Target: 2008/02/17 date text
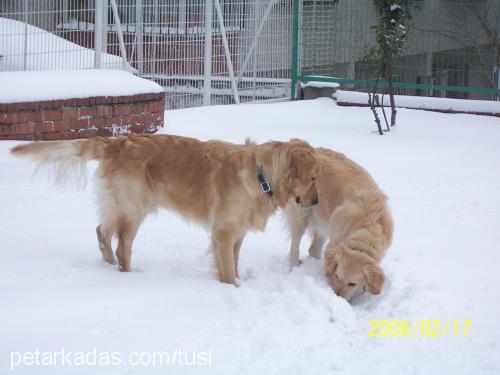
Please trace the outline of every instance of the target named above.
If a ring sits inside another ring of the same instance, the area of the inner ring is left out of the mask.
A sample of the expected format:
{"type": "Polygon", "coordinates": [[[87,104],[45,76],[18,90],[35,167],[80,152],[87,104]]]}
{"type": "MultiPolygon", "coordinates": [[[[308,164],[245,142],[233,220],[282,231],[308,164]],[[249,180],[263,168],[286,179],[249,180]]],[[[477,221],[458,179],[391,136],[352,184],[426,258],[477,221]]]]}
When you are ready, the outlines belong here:
{"type": "Polygon", "coordinates": [[[447,336],[464,337],[468,335],[471,327],[471,320],[445,320],[447,321],[422,319],[410,323],[408,320],[372,320],[369,322],[370,328],[368,335],[372,337],[413,337],[417,336],[426,337],[440,337],[447,336]]]}

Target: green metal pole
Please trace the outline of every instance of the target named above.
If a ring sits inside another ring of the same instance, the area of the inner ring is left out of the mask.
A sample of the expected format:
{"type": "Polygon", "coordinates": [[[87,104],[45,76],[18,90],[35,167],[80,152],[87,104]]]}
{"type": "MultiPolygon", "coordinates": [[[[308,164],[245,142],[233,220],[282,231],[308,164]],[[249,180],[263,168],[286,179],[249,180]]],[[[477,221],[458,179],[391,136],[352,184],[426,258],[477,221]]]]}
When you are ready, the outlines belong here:
{"type": "Polygon", "coordinates": [[[298,73],[299,53],[299,31],[300,9],[300,0],[293,0],[293,10],[292,33],[292,45],[291,68],[291,100],[296,100],[296,90],[298,73]]]}

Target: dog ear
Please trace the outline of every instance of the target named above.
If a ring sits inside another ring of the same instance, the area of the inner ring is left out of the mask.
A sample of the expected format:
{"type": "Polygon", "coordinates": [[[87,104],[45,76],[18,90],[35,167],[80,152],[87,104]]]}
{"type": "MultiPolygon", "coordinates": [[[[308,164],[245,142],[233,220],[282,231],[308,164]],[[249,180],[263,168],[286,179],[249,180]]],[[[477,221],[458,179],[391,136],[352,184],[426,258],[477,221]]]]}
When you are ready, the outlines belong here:
{"type": "Polygon", "coordinates": [[[378,265],[374,264],[370,264],[363,267],[363,273],[366,285],[368,290],[372,295],[378,295],[381,291],[382,285],[384,282],[385,278],[384,274],[382,270],[378,265]]]}
{"type": "Polygon", "coordinates": [[[282,208],[286,206],[292,194],[287,187],[287,182],[285,179],[281,179],[276,185],[273,190],[273,198],[274,202],[277,206],[282,208]]]}
{"type": "Polygon", "coordinates": [[[291,149],[290,152],[289,162],[288,169],[288,179],[300,179],[302,175],[308,172],[309,165],[308,163],[312,157],[311,153],[305,150],[301,149],[291,149]]]}
{"type": "Polygon", "coordinates": [[[324,267],[325,275],[328,279],[329,278],[333,275],[335,271],[339,261],[341,257],[341,255],[337,248],[330,248],[332,249],[328,249],[325,251],[324,260],[324,267]]]}
{"type": "Polygon", "coordinates": [[[285,172],[285,177],[288,183],[292,183],[294,179],[300,176],[299,168],[295,163],[290,165],[289,165],[285,172]]]}
{"type": "Polygon", "coordinates": [[[273,195],[274,201],[277,206],[282,208],[286,206],[289,200],[294,194],[292,186],[293,162],[291,165],[285,153],[282,153],[277,155],[274,162],[276,173],[278,177],[273,188],[273,195]]]}

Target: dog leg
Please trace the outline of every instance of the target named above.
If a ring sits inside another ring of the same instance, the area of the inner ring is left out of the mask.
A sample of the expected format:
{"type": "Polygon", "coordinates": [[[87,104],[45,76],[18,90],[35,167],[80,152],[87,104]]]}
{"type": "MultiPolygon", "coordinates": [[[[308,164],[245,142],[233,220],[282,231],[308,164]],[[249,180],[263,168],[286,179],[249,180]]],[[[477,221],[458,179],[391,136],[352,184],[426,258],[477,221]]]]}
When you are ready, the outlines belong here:
{"type": "Polygon", "coordinates": [[[326,238],[315,230],[314,230],[312,234],[312,241],[308,251],[310,256],[315,258],[317,259],[321,259],[322,253],[323,248],[326,241],[326,238]]]}
{"type": "Polygon", "coordinates": [[[300,261],[299,257],[300,253],[300,246],[301,240],[309,224],[310,216],[312,212],[310,209],[305,209],[294,204],[289,204],[284,210],[287,220],[290,233],[291,244],[289,261],[290,271],[295,267],[300,266],[300,261]]]}
{"type": "Polygon", "coordinates": [[[234,246],[234,256],[235,272],[236,278],[239,278],[238,265],[240,251],[242,243],[244,237],[240,237],[236,242],[234,246]]]}
{"type": "Polygon", "coordinates": [[[108,226],[104,226],[101,224],[96,227],[96,232],[100,250],[102,254],[103,260],[110,264],[114,265],[118,264],[114,254],[112,250],[111,243],[112,233],[108,226]]]}
{"type": "Polygon", "coordinates": [[[132,244],[137,232],[139,225],[138,225],[126,220],[120,220],[118,227],[118,246],[116,251],[116,255],[118,259],[119,269],[122,272],[131,272],[131,254],[132,244]]]}
{"type": "Polygon", "coordinates": [[[213,234],[213,242],[212,247],[215,253],[219,276],[220,281],[231,284],[235,284],[236,275],[235,266],[235,246],[236,242],[227,230],[215,230],[213,234]]]}
{"type": "Polygon", "coordinates": [[[308,223],[307,216],[301,215],[296,215],[293,219],[289,217],[289,224],[291,240],[290,255],[289,263],[290,267],[290,270],[300,265],[300,261],[299,257],[300,253],[300,245],[302,237],[306,230],[308,223]]]}
{"type": "Polygon", "coordinates": [[[302,234],[300,234],[292,233],[291,241],[290,256],[289,262],[290,268],[291,271],[294,267],[298,267],[300,264],[300,244],[302,236],[302,234]]]}

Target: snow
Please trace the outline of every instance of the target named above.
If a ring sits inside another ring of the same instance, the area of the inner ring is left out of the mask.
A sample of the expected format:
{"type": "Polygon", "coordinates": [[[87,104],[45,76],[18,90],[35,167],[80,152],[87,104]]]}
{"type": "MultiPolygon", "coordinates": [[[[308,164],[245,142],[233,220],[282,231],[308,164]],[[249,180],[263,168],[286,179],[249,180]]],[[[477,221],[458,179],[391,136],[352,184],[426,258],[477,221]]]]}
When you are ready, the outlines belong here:
{"type": "Polygon", "coordinates": [[[395,130],[383,136],[376,135],[371,112],[365,108],[336,106],[329,98],[310,101],[214,107],[167,111],[165,133],[192,136],[205,140],[213,138],[242,143],[248,135],[259,142],[274,139],[304,138],[315,146],[325,146],[343,152],[366,168],[389,197],[395,221],[395,240],[382,264],[387,280],[380,296],[363,296],[350,305],[333,294],[322,276],[321,262],[306,257],[307,240],[302,245],[303,266],[288,273],[289,240],[280,215],[272,218],[265,233],[250,233],[245,239],[241,252],[239,288],[215,281],[206,251],[209,239],[207,232],[164,210],[146,220],[135,241],[132,260],[133,272],[125,275],[101,261],[94,233],[97,222],[92,179],[84,191],[56,188],[44,175],[32,177],[32,164],[9,156],[9,149],[20,142],[0,142],[0,229],[2,264],[0,271],[0,373],[9,372],[11,351],[90,351],[128,353],[135,351],[210,351],[210,367],[153,367],[109,366],[85,368],[17,366],[14,373],[22,374],[138,374],[215,374],[499,374],[500,366],[498,337],[500,304],[498,296],[500,254],[498,224],[500,220],[500,124],[498,118],[467,115],[456,115],[401,109],[395,130]],[[411,323],[421,319],[471,319],[472,324],[467,337],[368,337],[370,320],[408,319],[411,323]]]}
{"type": "MultiPolygon", "coordinates": [[[[147,34],[159,34],[180,35],[184,35],[205,34],[205,28],[201,26],[181,27],[145,26],[143,31],[147,34]]],[[[94,30],[96,26],[92,23],[79,21],[75,19],[72,19],[67,22],[61,23],[57,25],[57,28],[63,30],[94,30]]],[[[122,30],[125,32],[135,33],[136,29],[135,24],[128,24],[121,24],[122,30]]],[[[226,32],[236,32],[242,29],[238,26],[227,26],[225,28],[226,32]]],[[[107,25],[107,30],[116,32],[117,30],[116,25],[107,25]]]]}
{"type": "MultiPolygon", "coordinates": [[[[27,70],[61,70],[94,68],[94,51],[83,47],[55,35],[37,27],[14,20],[0,17],[0,71],[27,70]],[[27,56],[26,63],[26,67],[24,66],[25,42],[25,35],[27,43],[26,52],[27,56]]],[[[122,62],[121,57],[106,53],[102,53],[101,58],[103,68],[112,69],[118,69],[122,68],[122,62]]],[[[127,64],[127,70],[132,71],[136,70],[127,64]]]]}
{"type": "Polygon", "coordinates": [[[131,73],[121,70],[87,69],[82,70],[50,71],[40,72],[36,71],[6,72],[0,72],[0,103],[9,103],[54,100],[103,96],[122,96],[138,94],[158,93],[163,92],[163,88],[155,82],[135,76],[131,73]]]}
{"type": "Polygon", "coordinates": [[[318,88],[328,88],[337,89],[341,86],[339,83],[331,82],[311,81],[307,82],[301,82],[301,88],[309,87],[318,88]]]}
{"type": "MultiPolygon", "coordinates": [[[[455,112],[470,113],[500,114],[500,101],[470,100],[441,98],[395,95],[396,106],[405,108],[418,109],[434,110],[455,112]]],[[[368,94],[361,92],[337,90],[332,96],[339,104],[353,104],[368,105],[368,94]]],[[[384,99],[384,104],[390,107],[390,98],[386,95],[384,99]]]]}

